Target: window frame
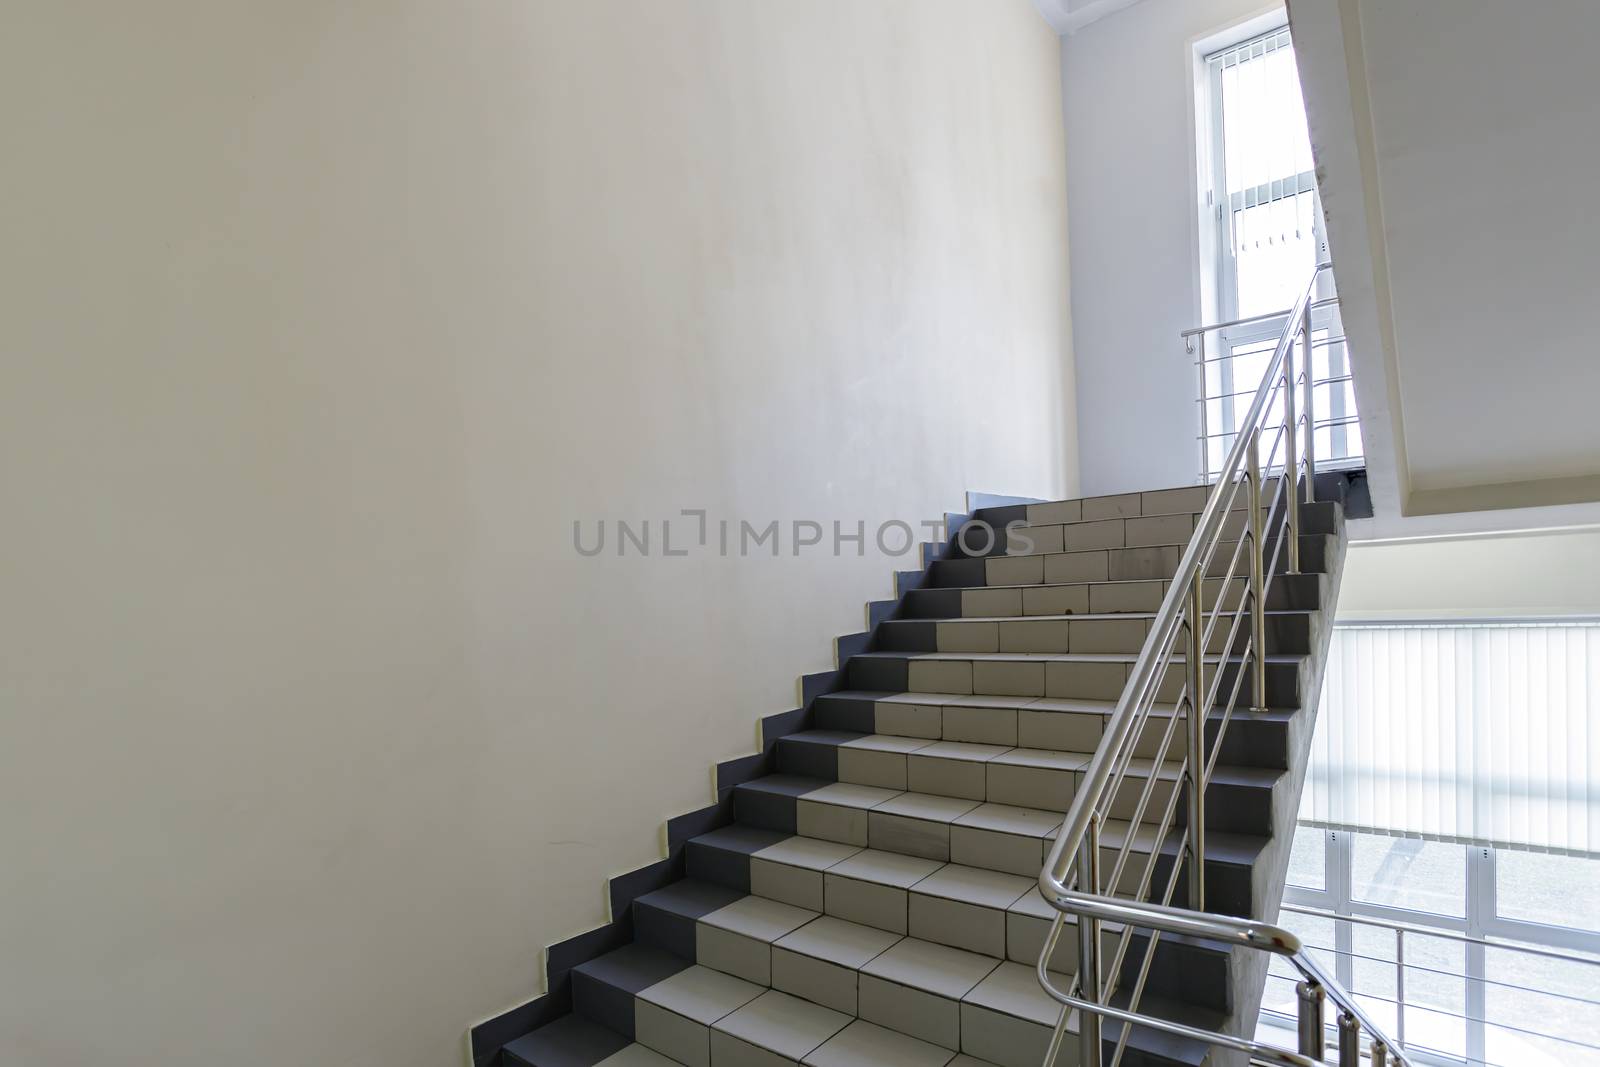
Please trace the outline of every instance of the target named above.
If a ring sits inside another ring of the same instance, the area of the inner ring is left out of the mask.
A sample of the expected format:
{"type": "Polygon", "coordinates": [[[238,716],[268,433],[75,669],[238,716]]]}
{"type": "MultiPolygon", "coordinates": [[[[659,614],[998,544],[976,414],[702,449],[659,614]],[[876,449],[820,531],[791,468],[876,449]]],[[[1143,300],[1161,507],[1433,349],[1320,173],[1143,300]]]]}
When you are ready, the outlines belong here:
{"type": "MultiPolygon", "coordinates": [[[[1571,951],[1600,954],[1600,933],[1502,916],[1498,913],[1496,848],[1452,843],[1465,850],[1465,918],[1366,902],[1353,897],[1354,833],[1299,823],[1299,828],[1317,830],[1323,834],[1325,890],[1316,890],[1285,883],[1283,902],[1322,909],[1338,916],[1375,918],[1446,931],[1485,941],[1512,941],[1571,951]]],[[[1486,1060],[1488,1032],[1493,1024],[1487,1022],[1487,950],[1493,944],[1471,943],[1465,945],[1465,1061],[1447,1055],[1425,1054],[1421,1059],[1442,1064],[1482,1063],[1486,1060]]],[[[1333,921],[1335,978],[1347,989],[1354,987],[1354,924],[1333,921]]],[[[1268,1012],[1276,1018],[1289,1018],[1277,1012],[1268,1012]]]]}

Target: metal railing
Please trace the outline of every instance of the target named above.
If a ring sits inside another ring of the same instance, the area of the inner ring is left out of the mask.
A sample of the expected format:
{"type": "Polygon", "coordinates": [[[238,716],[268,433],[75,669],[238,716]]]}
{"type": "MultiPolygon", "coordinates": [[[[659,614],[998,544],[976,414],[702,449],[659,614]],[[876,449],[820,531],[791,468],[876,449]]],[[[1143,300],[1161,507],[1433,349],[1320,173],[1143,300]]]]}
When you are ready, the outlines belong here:
{"type": "MultiPolygon", "coordinates": [[[[1436,1061],[1508,1067],[1520,1067],[1481,1055],[1462,1055],[1430,1043],[1429,1035],[1407,1040],[1407,1006],[1433,1018],[1453,1020],[1558,1045],[1570,1056],[1592,1056],[1600,1051],[1600,1044],[1538,1028],[1541,1018],[1520,1018],[1515,1022],[1489,1018],[1487,1006],[1479,1008],[1484,1014],[1474,1015],[1470,1007],[1464,1012],[1453,1011],[1441,1004],[1408,997],[1408,974],[1431,980],[1452,979],[1526,997],[1544,998],[1550,1018],[1559,1018],[1561,1012],[1587,1011],[1592,1020],[1600,1021],[1600,999],[1472,974],[1470,965],[1459,970],[1443,969],[1407,957],[1407,937],[1428,944],[1453,944],[1505,956],[1516,956],[1587,969],[1592,975],[1580,981],[1585,989],[1600,990],[1600,959],[1506,940],[1478,937],[1446,929],[1373,916],[1347,914],[1325,908],[1285,903],[1280,910],[1330,923],[1386,931],[1393,936],[1393,954],[1387,956],[1307,942],[1302,946],[1342,960],[1359,961],[1384,969],[1393,968],[1392,995],[1363,987],[1353,981],[1349,987],[1353,996],[1394,1010],[1396,1042],[1436,1061]]],[[[1278,1014],[1276,1009],[1263,1008],[1263,1015],[1278,1014]]],[[[1271,974],[1269,981],[1287,979],[1271,974]]]]}
{"type": "MultiPolygon", "coordinates": [[[[1188,354],[1194,358],[1197,381],[1199,471],[1201,482],[1216,479],[1229,447],[1238,433],[1243,404],[1256,393],[1256,379],[1234,381],[1264,359],[1295,311],[1286,309],[1188,329],[1180,334],[1188,354]]],[[[1314,338],[1308,350],[1321,353],[1316,361],[1302,353],[1301,370],[1313,380],[1306,392],[1322,391],[1327,415],[1314,423],[1320,442],[1314,442],[1321,468],[1358,466],[1363,462],[1364,452],[1355,402],[1338,295],[1330,293],[1310,302],[1314,338]]]]}
{"type": "Polygon", "coordinates": [[[1276,926],[1205,911],[1205,791],[1247,678],[1249,708],[1267,708],[1265,602],[1280,568],[1299,572],[1300,500],[1314,500],[1316,418],[1310,364],[1312,295],[1326,264],[1317,267],[1290,315],[1120,698],[1038,878],[1042,894],[1057,911],[1038,962],[1038,981],[1062,1007],[1043,1067],[1055,1067],[1073,1009],[1077,1009],[1081,1067],[1102,1067],[1102,1021],[1122,1023],[1109,1066],[1119,1067],[1136,1026],[1243,1053],[1256,1063],[1309,1067],[1322,1059],[1324,999],[1331,996],[1339,1009],[1340,1067],[1355,1067],[1363,1033],[1370,1035],[1373,1067],[1411,1063],[1291,933],[1276,926]],[[1284,956],[1300,971],[1300,1050],[1291,1053],[1244,1037],[1198,1028],[1141,1012],[1140,1005],[1163,934],[1197,937],[1284,956]],[[1163,797],[1153,834],[1145,832],[1159,772],[1130,782],[1128,772],[1147,729],[1160,721],[1151,767],[1166,766],[1180,721],[1185,728],[1177,767],[1182,786],[1163,797]],[[1077,918],[1077,967],[1067,990],[1059,987],[1050,967],[1069,913],[1077,918]],[[1136,930],[1148,930],[1130,990],[1120,988],[1136,930]],[[1103,965],[1102,923],[1120,924],[1108,967],[1103,965]],[[1153,886],[1170,841],[1176,848],[1160,888],[1153,886]],[[1184,908],[1172,905],[1180,877],[1186,871],[1184,908]],[[1174,827],[1179,798],[1185,800],[1184,826],[1174,827]],[[1162,701],[1172,701],[1171,715],[1154,715],[1162,701]],[[1149,847],[1142,863],[1134,855],[1140,841],[1149,847]],[[1297,345],[1305,373],[1296,374],[1297,345]]]}

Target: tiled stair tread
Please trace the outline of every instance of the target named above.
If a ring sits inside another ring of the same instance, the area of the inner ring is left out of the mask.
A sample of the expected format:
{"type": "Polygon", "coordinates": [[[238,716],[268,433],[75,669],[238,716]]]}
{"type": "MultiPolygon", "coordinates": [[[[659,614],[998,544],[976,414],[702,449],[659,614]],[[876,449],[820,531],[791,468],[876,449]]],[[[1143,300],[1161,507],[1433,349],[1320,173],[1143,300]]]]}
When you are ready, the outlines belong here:
{"type": "MultiPolygon", "coordinates": [[[[869,651],[854,654],[851,658],[890,660],[902,659],[917,660],[1007,662],[1035,662],[1114,663],[1134,664],[1139,658],[1138,652],[1068,653],[1038,652],[1002,652],[998,653],[960,652],[869,651]]],[[[1265,657],[1268,663],[1295,664],[1308,658],[1306,654],[1273,653],[1265,657]]],[[[1221,662],[1225,659],[1232,664],[1244,661],[1247,657],[1235,655],[1208,654],[1202,658],[1209,664],[1221,662]]],[[[1188,657],[1183,652],[1174,652],[1170,658],[1170,663],[1184,663],[1188,657]]]]}
{"type": "MultiPolygon", "coordinates": [[[[846,700],[899,703],[913,705],[957,705],[968,707],[1044,711],[1066,714],[1109,716],[1116,710],[1118,701],[1089,698],[1068,698],[992,695],[983,694],[973,695],[909,691],[865,690],[840,690],[823,695],[822,700],[846,700]]],[[[1251,709],[1236,709],[1233,714],[1235,719],[1244,716],[1273,721],[1288,721],[1300,712],[1295,708],[1269,708],[1258,711],[1251,709]]],[[[1177,706],[1169,702],[1155,702],[1149,712],[1154,716],[1161,717],[1179,714],[1177,706]]]]}
{"type": "Polygon", "coordinates": [[[504,1045],[504,1051],[514,1063],[534,1064],[538,1067],[591,1067],[621,1053],[630,1043],[627,1038],[597,1023],[570,1014],[504,1045]]]}
{"type": "MultiPolygon", "coordinates": [[[[1154,584],[1169,586],[1175,579],[1169,576],[1161,578],[1138,577],[1134,578],[1083,579],[1052,582],[1033,582],[956,586],[922,587],[912,591],[912,595],[927,593],[951,593],[967,591],[1035,590],[1051,588],[1069,588],[1106,586],[1119,587],[1154,584]]],[[[1304,571],[1297,575],[1281,573],[1275,575],[1273,580],[1306,576],[1316,576],[1317,572],[1304,571]]],[[[1209,583],[1220,583],[1225,579],[1221,576],[1208,576],[1204,580],[1209,583]]],[[[1243,581],[1242,576],[1235,576],[1234,581],[1243,581]]]]}
{"type": "MultiPolygon", "coordinates": [[[[751,855],[752,859],[829,874],[858,882],[970,902],[979,906],[1050,917],[1049,906],[1037,892],[1034,877],[913,856],[871,847],[854,847],[796,834],[751,855]],[[1014,889],[1008,901],[999,900],[1014,889]]],[[[982,805],[958,819],[959,824],[996,827],[1039,838],[1041,842],[1052,840],[1061,822],[1060,814],[998,805],[982,805]]],[[[706,889],[668,893],[671,886],[640,898],[649,907],[662,907],[724,928],[740,925],[735,919],[712,917],[716,913],[699,907],[707,899],[726,900],[722,908],[731,908],[742,895],[734,890],[714,894],[706,889]]],[[[1212,831],[1207,833],[1208,855],[1216,861],[1250,865],[1267,842],[1261,837],[1212,831]]],[[[1104,849],[1120,849],[1131,825],[1124,820],[1108,820],[1101,834],[1104,849]]],[[[1146,825],[1137,834],[1132,854],[1147,855],[1155,841],[1154,828],[1146,825]]],[[[693,839],[692,845],[702,848],[725,847],[718,830],[693,839]]],[[[1176,850],[1176,834],[1170,834],[1164,853],[1176,850]]],[[[782,914],[795,919],[810,909],[796,908],[782,914]]],[[[798,924],[792,929],[804,931],[808,927],[798,924]]],[[[776,930],[777,922],[766,928],[776,930]]]]}
{"type": "MultiPolygon", "coordinates": [[[[1109,531],[1119,526],[1137,532],[1147,530],[1170,534],[1181,531],[1187,525],[1187,534],[1180,543],[1187,542],[1204,510],[1203,503],[1198,507],[1141,514],[1072,519],[1040,509],[1016,526],[1016,516],[1012,514],[1004,524],[989,523],[998,530],[1017,530],[1034,531],[1057,527],[1085,534],[1096,527],[1109,531]]],[[[1308,525],[1320,531],[1332,515],[1331,502],[1325,501],[1302,507],[1302,530],[1308,525]]],[[[1242,495],[1227,513],[1224,529],[1247,522],[1248,502],[1242,495]]],[[[990,521],[987,517],[980,515],[977,521],[990,521]]]]}
{"type": "MultiPolygon", "coordinates": [[[[887,621],[882,625],[893,625],[905,623],[923,623],[960,625],[969,624],[1030,622],[1079,622],[1102,621],[1153,621],[1159,612],[1132,611],[1128,612],[1094,612],[1016,616],[955,616],[938,618],[896,619],[887,621]]],[[[1280,609],[1274,608],[1265,610],[1266,617],[1315,615],[1316,611],[1309,609],[1280,609]]],[[[1224,616],[1231,614],[1225,609],[1224,616]]]]}
{"type": "MultiPolygon", "coordinates": [[[[620,950],[596,961],[642,1004],[710,1029],[710,1063],[740,1060],[738,1049],[725,1044],[731,1039],[794,1061],[817,1063],[839,1062],[944,1063],[957,1054],[949,1048],[941,1058],[936,1046],[871,1023],[872,1030],[854,1034],[832,1050],[811,1058],[839,1033],[863,1020],[854,1013],[838,1011],[785,991],[749,982],[704,964],[692,964],[652,984],[627,972],[634,959],[619,960],[620,950]],[[893,1050],[910,1059],[871,1059],[872,1049],[893,1050]],[[827,1056],[848,1054],[862,1058],[829,1060],[827,1056]]],[[[960,1005],[964,1026],[982,1025],[983,1019],[966,1017],[969,1006],[1031,1023],[1046,1032],[1058,1018],[1059,1006],[1039,987],[1035,966],[910,937],[900,937],[824,917],[770,944],[773,951],[799,951],[862,977],[960,1005]],[[801,940],[811,926],[833,928],[807,942],[801,940]]],[[[527,1059],[543,1067],[556,1061],[548,1053],[549,1037],[564,1033],[580,1036],[583,1048],[610,1054],[604,1028],[574,1017],[523,1039],[528,1045],[544,1044],[546,1055],[527,1059]]],[[[613,1067],[657,1067],[657,1061],[639,1052],[618,1061],[613,1067]]],[[[1145,1008],[1164,1014],[1175,1009],[1152,996],[1145,1008]]],[[[640,1027],[654,1034],[649,1010],[639,1010],[640,1027]]],[[[1064,989],[1071,978],[1057,974],[1056,981],[1064,989]]],[[[611,1042],[626,1047],[625,1038],[611,1042]]]]}
{"type": "MultiPolygon", "coordinates": [[[[889,749],[922,757],[986,762],[990,761],[1055,770],[1086,770],[1093,752],[1076,752],[990,744],[983,744],[825,730],[808,730],[785,736],[781,743],[811,744],[872,749],[889,749]]],[[[1129,774],[1146,777],[1155,765],[1151,759],[1133,758],[1128,765],[1129,774]]],[[[1177,778],[1181,764],[1178,760],[1167,760],[1162,767],[1162,777],[1177,778]]],[[[1262,775],[1259,780],[1270,782],[1277,775],[1262,775]]]]}
{"type": "Polygon", "coordinates": [[[823,1045],[805,1056],[801,1062],[811,1067],[944,1067],[957,1059],[965,1059],[974,1067],[992,1067],[985,1062],[961,1056],[951,1051],[865,1021],[858,1018],[823,1045]]]}
{"type": "MultiPolygon", "coordinates": [[[[929,794],[847,785],[822,779],[791,775],[769,775],[740,784],[734,791],[774,791],[810,802],[898,814],[929,821],[961,825],[979,825],[984,817],[974,815],[976,808],[997,808],[1005,806],[929,794]]],[[[1260,836],[1207,830],[1207,855],[1216,860],[1249,864],[1267,841],[1260,836]]],[[[1102,840],[1107,846],[1119,848],[1130,825],[1126,820],[1107,819],[1102,828],[1102,840]]],[[[1064,816],[1059,812],[1010,806],[1010,813],[1059,826],[1064,816]]],[[[1138,850],[1147,851],[1154,844],[1153,829],[1142,823],[1136,833],[1138,850]]],[[[1165,852],[1176,848],[1175,835],[1162,845],[1165,852]]]]}

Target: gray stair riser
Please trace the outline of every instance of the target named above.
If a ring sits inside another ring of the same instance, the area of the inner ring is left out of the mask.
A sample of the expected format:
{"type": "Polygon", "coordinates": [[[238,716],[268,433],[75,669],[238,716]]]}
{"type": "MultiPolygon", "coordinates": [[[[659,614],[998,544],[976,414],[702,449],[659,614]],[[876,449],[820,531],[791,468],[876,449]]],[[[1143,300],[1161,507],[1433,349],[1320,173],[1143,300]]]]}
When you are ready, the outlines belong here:
{"type": "MultiPolygon", "coordinates": [[[[930,565],[927,586],[934,588],[994,586],[1017,586],[1093,582],[1170,579],[1175,576],[1186,547],[1182,545],[1090,550],[983,558],[954,558],[937,561],[930,565]]],[[[1301,534],[1300,565],[1303,572],[1322,573],[1325,569],[1328,535],[1301,534]]],[[[1247,573],[1245,561],[1234,559],[1237,542],[1224,542],[1212,557],[1205,577],[1243,576],[1247,573]]],[[[1288,572],[1287,552],[1279,552],[1275,569],[1278,574],[1288,572]]]]}

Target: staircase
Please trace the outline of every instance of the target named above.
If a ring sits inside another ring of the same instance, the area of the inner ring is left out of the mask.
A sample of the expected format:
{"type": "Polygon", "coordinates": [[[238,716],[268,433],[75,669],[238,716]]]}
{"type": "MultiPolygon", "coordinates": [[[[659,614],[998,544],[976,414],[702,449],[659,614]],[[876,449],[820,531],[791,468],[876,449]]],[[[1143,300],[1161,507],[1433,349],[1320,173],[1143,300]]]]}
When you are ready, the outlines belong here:
{"type": "MultiPolygon", "coordinates": [[[[873,1064],[1040,1067],[1061,1008],[1041,987],[1034,970],[1056,911],[1040,893],[1039,873],[1210,493],[1206,486],[980,510],[973,518],[1001,534],[953,539],[906,587],[895,609],[801,712],[779,718],[769,752],[725,773],[741,777],[667,860],[642,877],[665,883],[628,897],[631,887],[612,885],[618,920],[598,938],[552,949],[549,1015],[571,1009],[502,1046],[479,1040],[480,1056],[532,1067],[716,1066],[793,1062],[828,1067],[873,1064]]],[[[1278,574],[1268,600],[1267,708],[1235,712],[1207,788],[1205,881],[1208,910],[1244,916],[1274,913],[1280,896],[1327,626],[1344,547],[1341,504],[1329,501],[1301,505],[1300,574],[1278,574]]],[[[1226,944],[1167,935],[1158,944],[1140,1010],[1213,1031],[1255,1014],[1265,966],[1244,966],[1226,944]]],[[[1140,889],[1133,875],[1149,861],[1159,885],[1181,858],[1175,830],[1159,835],[1156,814],[1183,784],[1177,761],[1150,759],[1177,708],[1182,673],[1163,678],[1150,721],[1099,838],[1107,866],[1131,838],[1122,895],[1140,889]],[[1144,792],[1155,798],[1142,822],[1130,821],[1144,792]]],[[[1123,1064],[1200,1064],[1208,1046],[1140,1028],[1131,1037],[1123,1064]]],[[[1076,937],[1065,937],[1049,961],[1064,986],[1075,969],[1076,937]]],[[[1250,671],[1217,640],[1206,656],[1213,669],[1250,671]]],[[[1228,597],[1240,578],[1206,580],[1204,598],[1228,597]]],[[[1223,538],[1237,541],[1247,526],[1242,509],[1227,516],[1223,538]]],[[[1058,1063],[1076,1063],[1076,1042],[1066,1042],[1058,1063]]],[[[1120,927],[1102,928],[1108,960],[1120,927]]]]}
{"type": "Polygon", "coordinates": [[[1364,478],[1317,472],[1313,381],[1311,367],[1311,297],[1323,264],[1297,300],[1214,484],[1055,502],[1011,503],[949,518],[949,543],[924,547],[925,571],[901,573],[898,600],[870,607],[871,632],[839,641],[839,670],[803,680],[803,707],[763,722],[764,752],[718,767],[718,804],[668,823],[669,859],[611,882],[612,924],[550,949],[546,998],[473,1029],[474,1059],[507,1067],[768,1067],[783,1063],[830,1067],[1169,1067],[1252,1063],[1312,1067],[1326,1052],[1325,1003],[1334,1001],[1339,1067],[1357,1067],[1365,1052],[1374,1067],[1411,1062],[1291,933],[1260,921],[1280,905],[1344,553],[1344,504],[1364,478]],[[1253,1041],[1270,954],[1300,971],[1298,1052],[1253,1041]]]}

